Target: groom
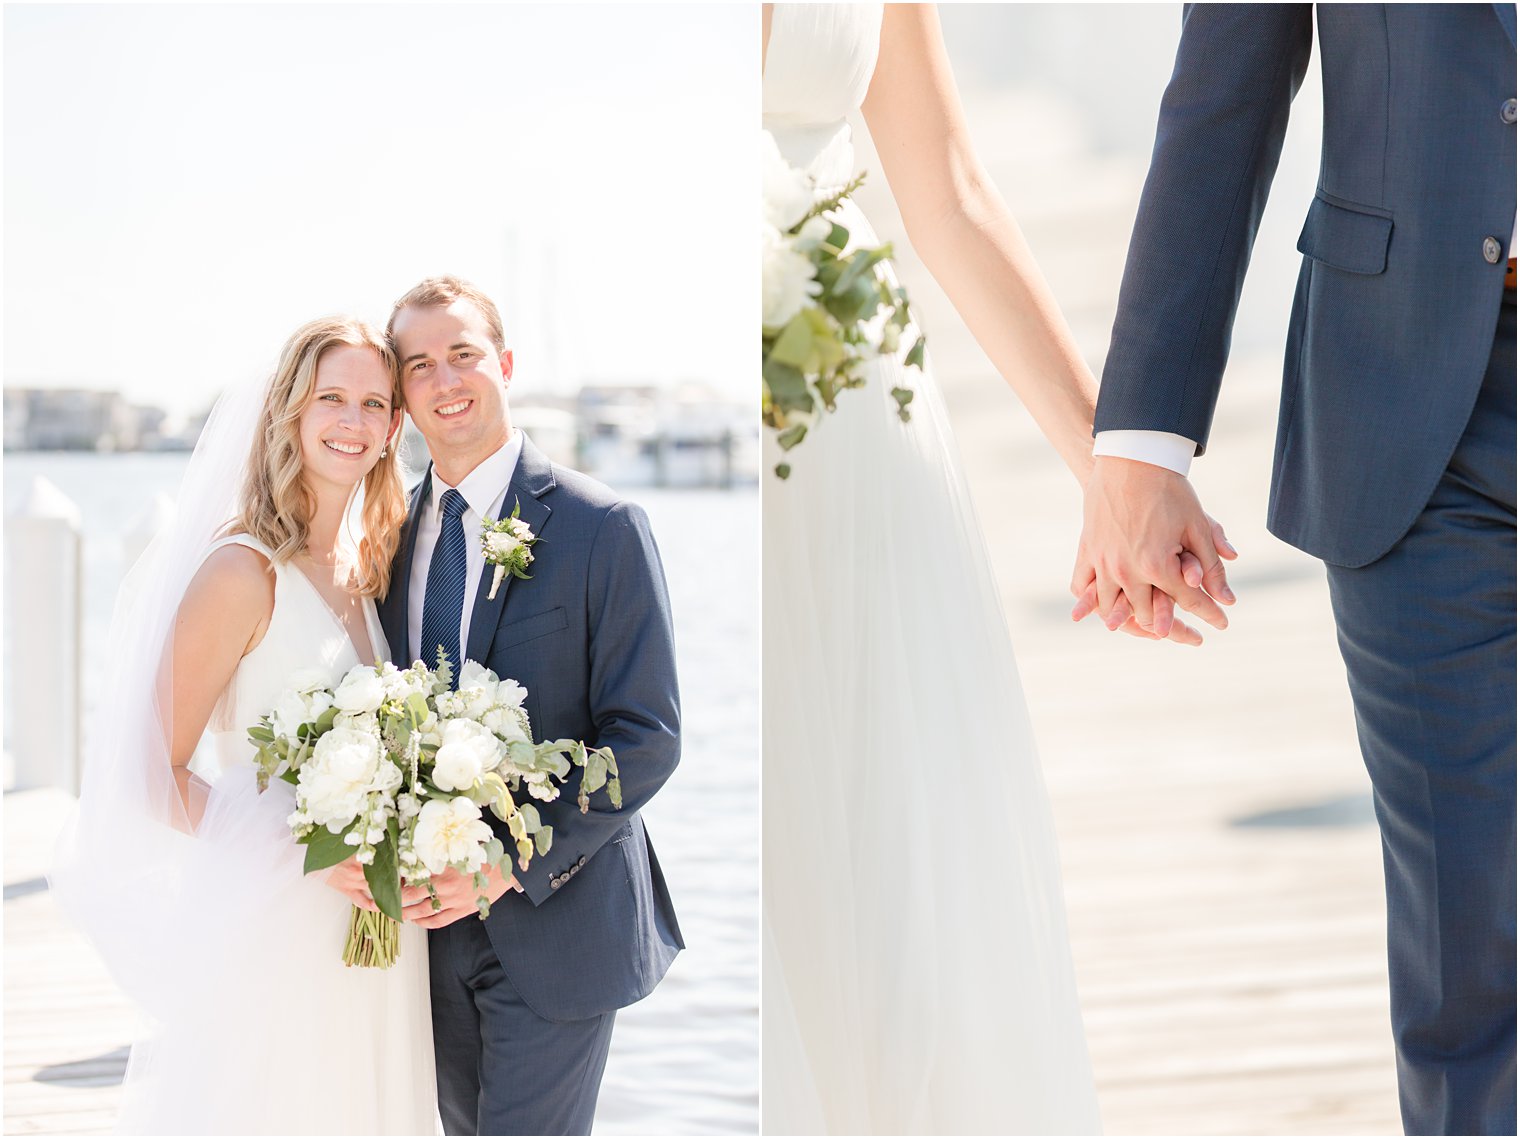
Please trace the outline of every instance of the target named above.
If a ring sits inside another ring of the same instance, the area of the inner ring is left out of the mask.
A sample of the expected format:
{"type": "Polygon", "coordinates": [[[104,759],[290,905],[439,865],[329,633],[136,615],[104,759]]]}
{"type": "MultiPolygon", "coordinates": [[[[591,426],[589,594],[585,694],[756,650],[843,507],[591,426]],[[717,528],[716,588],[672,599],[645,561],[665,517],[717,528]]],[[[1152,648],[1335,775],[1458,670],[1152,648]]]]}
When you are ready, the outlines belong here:
{"type": "MultiPolygon", "coordinates": [[[[513,363],[495,304],[467,281],[442,276],[422,281],[396,303],[387,329],[400,363],[406,409],[427,443],[433,464],[414,492],[380,618],[397,664],[434,660],[440,644],[452,661],[474,660],[527,687],[527,709],[538,739],[572,738],[613,750],[621,776],[623,805],[614,811],[604,790],[592,795],[589,814],[577,809],[578,768],[556,802],[536,804],[553,833],[552,849],[510,880],[490,871],[490,917],[478,921],[471,878],[453,871],[434,879],[443,908],[435,913],[422,890],[408,891],[405,917],[430,930],[431,996],[440,1112],[448,1134],[589,1134],[616,1010],[651,993],[684,943],[639,810],[673,772],[679,757],[679,715],[670,610],[660,562],[644,511],[582,474],[551,464],[512,422],[506,399],[513,363]],[[506,517],[515,509],[540,540],[528,581],[506,576],[493,600],[480,542],[481,519],[506,517]]],[[[489,819],[510,851],[513,843],[494,817],[489,819]]]]}
{"type": "MultiPolygon", "coordinates": [[[[1325,105],[1322,174],[1297,247],[1305,255],[1290,324],[1268,525],[1276,535],[1326,562],[1335,618],[1382,833],[1388,906],[1391,1002],[1404,1126],[1410,1134],[1515,1134],[1516,418],[1514,244],[1516,172],[1515,7],[1507,4],[1317,5],[1325,105]]],[[[1113,629],[1133,617],[1143,630],[1164,637],[1174,603],[1222,624],[1177,555],[1187,548],[1209,567],[1212,594],[1230,600],[1209,536],[1209,523],[1184,476],[1208,435],[1248,256],[1278,158],[1291,101],[1309,62],[1316,10],[1308,4],[1188,6],[1128,259],[1095,422],[1097,440],[1074,592],[1095,573],[1098,610],[1113,629]]]]}

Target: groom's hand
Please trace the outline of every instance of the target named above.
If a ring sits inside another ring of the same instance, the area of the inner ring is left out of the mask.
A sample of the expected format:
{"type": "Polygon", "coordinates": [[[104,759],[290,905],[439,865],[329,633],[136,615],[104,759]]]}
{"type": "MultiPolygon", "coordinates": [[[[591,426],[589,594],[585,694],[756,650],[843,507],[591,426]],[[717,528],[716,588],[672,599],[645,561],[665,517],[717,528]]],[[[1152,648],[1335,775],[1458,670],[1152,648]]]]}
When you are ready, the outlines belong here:
{"type": "Polygon", "coordinates": [[[1218,523],[1204,513],[1188,480],[1178,473],[1147,463],[1112,457],[1098,457],[1086,489],[1083,532],[1070,588],[1078,600],[1072,618],[1080,619],[1095,608],[1111,630],[1123,628],[1138,635],[1196,643],[1202,639],[1190,629],[1182,637],[1174,634],[1173,602],[1220,630],[1229,624],[1218,602],[1234,604],[1222,561],[1237,556],[1218,523]]]}
{"type": "MultiPolygon", "coordinates": [[[[425,887],[408,887],[403,890],[403,919],[426,929],[437,929],[478,913],[476,888],[471,876],[450,868],[442,874],[433,876],[432,881],[441,908],[435,911],[425,887]]],[[[483,868],[488,881],[484,894],[493,905],[510,889],[521,890],[515,878],[505,878],[493,864],[483,868]]]]}

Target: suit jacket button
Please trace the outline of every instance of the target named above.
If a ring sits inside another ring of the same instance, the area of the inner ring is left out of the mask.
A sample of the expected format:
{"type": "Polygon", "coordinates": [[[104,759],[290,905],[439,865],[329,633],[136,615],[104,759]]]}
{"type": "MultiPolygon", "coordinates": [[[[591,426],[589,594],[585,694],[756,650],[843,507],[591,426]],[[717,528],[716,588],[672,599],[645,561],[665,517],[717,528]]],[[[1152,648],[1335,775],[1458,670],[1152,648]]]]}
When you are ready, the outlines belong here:
{"type": "Polygon", "coordinates": [[[1498,239],[1492,236],[1484,237],[1482,249],[1484,258],[1489,264],[1498,264],[1502,254],[1502,246],[1498,239]]]}
{"type": "Polygon", "coordinates": [[[573,877],[577,873],[579,869],[579,865],[573,865],[568,872],[569,877],[573,877]]]}
{"type": "Polygon", "coordinates": [[[1517,102],[1515,98],[1509,98],[1502,104],[1500,113],[1502,122],[1508,125],[1512,125],[1516,123],[1517,111],[1517,102]]]}
{"type": "Polygon", "coordinates": [[[586,862],[586,856],[581,856],[578,861],[576,865],[577,868],[583,867],[586,862]]]}
{"type": "Polygon", "coordinates": [[[550,880],[551,889],[558,889],[561,884],[561,880],[557,877],[555,877],[550,880]]]}

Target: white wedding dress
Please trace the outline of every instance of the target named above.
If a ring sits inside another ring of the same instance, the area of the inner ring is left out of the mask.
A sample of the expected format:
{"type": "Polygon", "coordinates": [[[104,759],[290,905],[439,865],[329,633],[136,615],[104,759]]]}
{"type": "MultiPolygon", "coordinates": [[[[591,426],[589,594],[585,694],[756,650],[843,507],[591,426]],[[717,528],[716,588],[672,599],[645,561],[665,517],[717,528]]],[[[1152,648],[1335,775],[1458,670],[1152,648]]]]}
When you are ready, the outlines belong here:
{"type": "MultiPolygon", "coordinates": [[[[781,482],[768,474],[780,454],[772,443],[763,498],[763,1132],[768,1133],[1096,1133],[1099,1121],[1066,935],[1056,841],[1006,625],[943,405],[931,374],[877,365],[864,389],[847,391],[789,458],[792,476],[781,482]],[[910,423],[900,423],[888,391],[898,377],[916,391],[910,423]]],[[[807,169],[821,186],[839,186],[857,172],[845,117],[861,105],[876,63],[881,5],[775,5],[763,81],[764,123],[791,164],[807,169]]],[[[848,202],[836,217],[859,243],[876,241],[861,212],[848,202]]]]}
{"type": "MultiPolygon", "coordinates": [[[[335,680],[360,661],[359,654],[337,616],[298,567],[276,566],[275,606],[264,638],[243,658],[209,726],[220,767],[201,823],[184,860],[191,870],[179,890],[185,912],[142,919],[178,922],[187,988],[155,1011],[157,1021],[148,1037],[133,1046],[118,1130],[146,1134],[441,1134],[436,1103],[426,933],[404,924],[398,962],[388,970],[344,966],[342,958],[351,907],[346,897],[303,872],[304,848],[294,842],[285,819],[294,808],[293,787],[280,780],[258,793],[246,734],[298,670],[319,668],[335,680]]],[[[384,658],[386,645],[371,601],[364,605],[372,650],[384,658]]],[[[246,535],[215,543],[238,542],[268,555],[267,549],[246,535]]]]}

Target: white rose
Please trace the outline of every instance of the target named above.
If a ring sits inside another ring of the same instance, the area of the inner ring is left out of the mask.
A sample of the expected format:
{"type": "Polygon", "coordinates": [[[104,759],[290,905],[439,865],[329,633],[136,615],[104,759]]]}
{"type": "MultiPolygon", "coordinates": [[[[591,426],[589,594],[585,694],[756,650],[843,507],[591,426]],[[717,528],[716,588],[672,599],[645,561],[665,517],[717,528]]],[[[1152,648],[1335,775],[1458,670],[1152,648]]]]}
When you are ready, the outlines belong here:
{"type": "Polygon", "coordinates": [[[492,532],[486,536],[486,544],[488,552],[494,559],[505,559],[521,546],[521,542],[519,538],[509,532],[492,532]]]}
{"type": "Polygon", "coordinates": [[[461,865],[466,871],[473,872],[485,862],[485,845],[494,836],[491,827],[481,820],[481,809],[466,797],[461,796],[448,800],[431,799],[422,806],[413,837],[413,850],[430,874],[440,874],[452,864],[461,865]]]}
{"type": "Polygon", "coordinates": [[[318,825],[345,824],[366,808],[365,798],[371,790],[381,762],[381,752],[377,739],[369,733],[336,727],[317,740],[311,757],[302,767],[298,776],[297,805],[318,825]]]}
{"type": "Polygon", "coordinates": [[[815,278],[812,262],[772,226],[762,226],[761,242],[762,280],[762,325],[767,328],[781,328],[800,312],[809,298],[821,294],[822,286],[815,278]]]}
{"type": "Polygon", "coordinates": [[[358,666],[349,672],[340,682],[335,691],[333,701],[341,711],[353,713],[372,712],[378,709],[385,698],[385,685],[372,666],[358,666]]]}
{"type": "Polygon", "coordinates": [[[762,130],[761,155],[763,221],[778,230],[785,231],[791,229],[807,214],[814,204],[814,189],[807,175],[789,164],[781,154],[774,137],[767,131],[762,130]]]}
{"type": "Polygon", "coordinates": [[[495,767],[501,756],[502,747],[493,734],[482,725],[470,720],[459,719],[448,722],[443,727],[441,744],[435,756],[432,780],[439,789],[445,791],[463,791],[469,789],[489,770],[495,767]]]}
{"type": "Polygon", "coordinates": [[[532,535],[531,528],[521,518],[509,519],[508,526],[511,533],[520,540],[526,542],[532,535]]]}

